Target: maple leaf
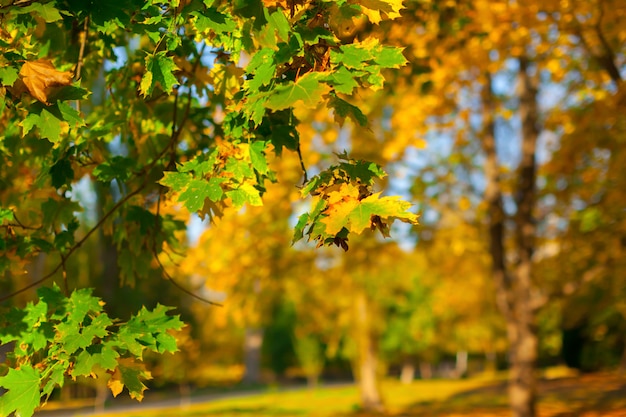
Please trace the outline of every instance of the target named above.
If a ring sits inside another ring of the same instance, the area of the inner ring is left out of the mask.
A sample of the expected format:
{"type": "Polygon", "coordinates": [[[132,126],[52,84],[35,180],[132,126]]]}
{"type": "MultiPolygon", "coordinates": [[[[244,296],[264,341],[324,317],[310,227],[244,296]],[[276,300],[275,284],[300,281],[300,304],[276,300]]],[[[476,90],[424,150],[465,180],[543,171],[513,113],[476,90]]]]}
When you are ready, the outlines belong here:
{"type": "Polygon", "coordinates": [[[322,96],[328,92],[330,87],[321,81],[325,80],[326,75],[319,73],[307,73],[294,82],[290,82],[275,88],[273,93],[269,98],[265,104],[266,107],[274,111],[285,109],[293,106],[297,101],[301,101],[306,108],[313,108],[322,102],[322,96]]]}
{"type": "Polygon", "coordinates": [[[138,363],[134,358],[120,358],[118,361],[118,366],[113,373],[107,383],[107,385],[115,398],[123,389],[125,385],[128,390],[131,397],[141,402],[144,396],[144,391],[148,388],[143,384],[142,380],[151,379],[152,377],[143,363],[138,363]]]}
{"type": "Polygon", "coordinates": [[[146,71],[140,83],[140,92],[147,97],[152,93],[154,88],[158,83],[165,92],[169,94],[172,92],[174,85],[178,84],[178,81],[176,77],[173,73],[178,70],[178,69],[172,57],[166,55],[167,51],[161,51],[154,55],[148,55],[145,59],[146,67],[146,71]]]}
{"type": "Polygon", "coordinates": [[[49,105],[49,98],[55,87],[68,86],[72,84],[73,76],[71,72],[63,72],[56,70],[50,60],[42,59],[34,61],[28,61],[24,63],[20,70],[19,74],[29,94],[44,104],[49,105]]]}
{"type": "Polygon", "coordinates": [[[0,386],[7,388],[9,390],[0,397],[0,415],[7,416],[14,412],[18,415],[24,417],[29,417],[33,415],[35,407],[40,404],[40,391],[39,389],[41,376],[38,370],[28,364],[24,364],[18,369],[9,369],[8,374],[0,378],[0,386]]]}
{"type": "Polygon", "coordinates": [[[419,216],[407,210],[411,207],[411,203],[401,200],[399,196],[380,197],[380,193],[376,193],[361,200],[359,206],[349,215],[350,230],[359,234],[365,229],[372,226],[377,227],[385,234],[384,227],[382,228],[377,224],[384,220],[398,220],[415,225],[419,216]],[[373,224],[373,218],[377,219],[373,224]]]}
{"type": "Polygon", "coordinates": [[[382,20],[381,12],[387,15],[388,19],[394,19],[401,16],[399,12],[403,7],[402,0],[361,0],[360,3],[363,13],[369,18],[372,23],[377,24],[382,20]]]}

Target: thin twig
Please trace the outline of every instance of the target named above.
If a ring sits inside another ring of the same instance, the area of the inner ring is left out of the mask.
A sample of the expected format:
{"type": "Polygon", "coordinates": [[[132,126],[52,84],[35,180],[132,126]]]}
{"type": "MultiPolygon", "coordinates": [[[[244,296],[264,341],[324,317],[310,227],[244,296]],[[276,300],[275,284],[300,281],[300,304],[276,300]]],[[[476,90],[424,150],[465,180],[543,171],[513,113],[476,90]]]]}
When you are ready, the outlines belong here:
{"type": "Polygon", "coordinates": [[[155,250],[153,254],[165,278],[169,280],[173,285],[186,294],[198,300],[211,305],[222,307],[222,304],[217,303],[213,301],[206,299],[200,296],[185,288],[175,281],[172,276],[168,273],[163,265],[160,260],[155,250]]]}
{"type": "Polygon", "coordinates": [[[79,54],[75,71],[74,78],[75,80],[79,80],[81,78],[81,74],[83,65],[84,54],[87,37],[88,31],[89,17],[88,15],[85,19],[82,32],[80,34],[80,45],[79,54]]]}
{"type": "MultiPolygon", "coordinates": [[[[305,164],[304,163],[302,154],[301,150],[300,141],[299,135],[298,138],[296,149],[303,174],[304,175],[303,184],[304,186],[308,181],[308,175],[305,164]]],[[[293,109],[292,109],[289,116],[290,120],[290,123],[293,127],[293,109]]]]}
{"type": "Polygon", "coordinates": [[[297,151],[297,152],[304,177],[303,180],[303,185],[307,183],[308,181],[308,175],[303,159],[301,151],[300,142],[298,138],[297,151]]]}
{"type": "MultiPolygon", "coordinates": [[[[171,275],[166,270],[159,258],[157,248],[157,236],[160,231],[160,209],[163,190],[160,188],[157,203],[155,221],[155,232],[153,237],[152,252],[165,278],[170,281],[173,285],[186,294],[196,299],[211,305],[220,306],[222,305],[200,296],[185,288],[175,281],[171,275]]],[[[176,144],[189,114],[192,100],[192,92],[191,85],[188,85],[188,98],[184,114],[179,125],[177,125],[177,112],[178,90],[175,95],[171,138],[165,149],[171,148],[173,159],[171,159],[170,164],[175,163],[175,156],[176,144]]],[[[194,74],[204,50],[204,44],[195,63],[192,72],[192,76],[194,74]]],[[[173,261],[170,255],[166,253],[172,262],[173,261]]]]}
{"type": "Polygon", "coordinates": [[[23,229],[32,230],[36,230],[41,229],[42,226],[37,227],[29,226],[25,226],[18,218],[15,212],[13,212],[13,216],[15,221],[17,224],[17,226],[11,224],[8,226],[18,227],[18,226],[23,229]]]}
{"type": "MultiPolygon", "coordinates": [[[[80,45],[79,54],[74,76],[74,80],[80,80],[82,73],[81,75],[83,64],[84,54],[86,42],[88,36],[88,32],[89,16],[87,16],[84,21],[83,29],[80,34],[80,45]]],[[[76,100],[76,110],[80,112],[80,100],[76,100]]]]}

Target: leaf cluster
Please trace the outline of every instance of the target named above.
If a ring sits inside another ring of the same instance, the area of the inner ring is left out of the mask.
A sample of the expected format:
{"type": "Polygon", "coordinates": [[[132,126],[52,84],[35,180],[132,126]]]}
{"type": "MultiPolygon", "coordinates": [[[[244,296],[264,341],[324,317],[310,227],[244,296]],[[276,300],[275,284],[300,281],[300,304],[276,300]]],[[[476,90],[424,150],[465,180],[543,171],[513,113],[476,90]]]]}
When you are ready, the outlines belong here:
{"type": "MultiPolygon", "coordinates": [[[[0,381],[9,392],[0,399],[0,414],[30,415],[67,378],[90,377],[102,370],[109,374],[109,386],[115,395],[126,385],[134,398],[141,399],[148,372],[141,362],[142,351],[171,352],[177,348],[167,330],[180,329],[181,321],[166,315],[167,307],[140,311],[124,324],[109,318],[90,290],[77,290],[70,294],[65,260],[98,231],[115,246],[121,281],[132,284],[136,278],[152,277],[154,268],[170,279],[158,256],[182,248],[180,236],[190,212],[216,219],[227,209],[261,205],[267,182],[277,180],[268,160],[286,150],[298,152],[304,169],[296,111],[302,108],[326,108],[340,125],[347,119],[367,127],[367,118],[350,97],[360,90],[382,88],[384,71],[405,65],[402,49],[385,46],[370,37],[344,37],[337,22],[367,16],[373,24],[398,17],[401,3],[396,0],[316,1],[131,0],[95,1],[5,1],[0,4],[0,255],[0,273],[9,276],[43,252],[60,262],[36,282],[1,297],[2,301],[41,283],[62,271],[67,297],[56,288],[40,288],[38,302],[4,315],[9,326],[0,331],[0,343],[16,343],[10,368],[0,381]],[[88,220],[86,203],[76,197],[78,181],[86,181],[98,194],[97,220],[88,220]]],[[[345,158],[307,184],[302,194],[314,193],[314,212],[301,218],[295,234],[346,247],[347,234],[373,227],[388,235],[387,226],[395,219],[415,223],[417,217],[407,211],[409,203],[372,193],[373,180],[384,175],[378,166],[345,158]]]]}
{"type": "Polygon", "coordinates": [[[294,232],[294,243],[306,235],[308,240],[312,239],[318,242],[318,246],[334,244],[348,251],[348,233],[360,234],[366,229],[379,230],[384,237],[389,237],[389,224],[397,219],[412,224],[417,224],[417,215],[408,211],[412,204],[395,197],[380,197],[381,193],[373,193],[373,186],[376,179],[382,179],[386,174],[379,165],[371,162],[350,159],[347,154],[339,155],[340,163],[329,168],[309,181],[301,190],[303,196],[310,194],[314,197],[313,205],[315,209],[310,213],[305,213],[300,216],[294,232]]]}
{"type": "Polygon", "coordinates": [[[144,307],[124,323],[111,318],[103,310],[104,303],[92,295],[90,289],[75,290],[69,297],[65,297],[58,286],[39,288],[37,302],[28,304],[24,309],[14,308],[1,317],[0,344],[14,343],[15,347],[9,356],[10,367],[7,374],[0,377],[0,385],[8,390],[0,399],[0,415],[8,415],[13,412],[26,417],[32,415],[36,407],[46,402],[56,387],[62,387],[66,378],[76,379],[80,377],[98,378],[108,374],[108,385],[115,396],[126,386],[131,397],[141,400],[146,388],[142,381],[151,378],[142,361],[144,351],[152,351],[161,353],[177,351],[176,339],[170,332],[180,330],[183,324],[178,317],[166,314],[171,308],[158,305],[151,311],[144,307]]]}

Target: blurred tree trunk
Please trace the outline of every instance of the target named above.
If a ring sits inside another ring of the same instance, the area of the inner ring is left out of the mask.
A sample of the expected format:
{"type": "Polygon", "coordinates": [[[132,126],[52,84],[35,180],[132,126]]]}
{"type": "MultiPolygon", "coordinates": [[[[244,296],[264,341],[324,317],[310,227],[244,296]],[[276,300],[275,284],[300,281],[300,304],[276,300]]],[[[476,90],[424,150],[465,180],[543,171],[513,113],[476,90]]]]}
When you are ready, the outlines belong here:
{"type": "Polygon", "coordinates": [[[455,368],[456,378],[462,378],[466,376],[468,371],[468,352],[465,350],[461,351],[457,351],[456,356],[455,368]]]}
{"type": "MultiPolygon", "coordinates": [[[[111,236],[105,234],[101,227],[98,232],[99,241],[98,250],[98,258],[102,267],[101,274],[101,281],[98,289],[104,301],[112,308],[116,308],[115,295],[119,288],[119,280],[118,257],[117,249],[113,241],[111,236]]],[[[110,185],[106,186],[95,180],[94,187],[97,198],[97,211],[98,219],[102,219],[105,212],[106,196],[110,194],[110,185]]]]}
{"type": "Polygon", "coordinates": [[[433,370],[432,365],[430,362],[424,361],[420,361],[419,365],[420,377],[422,379],[431,379],[433,376],[433,370]]]}
{"type": "Polygon", "coordinates": [[[259,328],[250,328],[245,330],[244,349],[244,359],[245,371],[243,380],[247,383],[256,384],[261,382],[261,350],[263,342],[263,329],[259,328]]]}
{"type": "Polygon", "coordinates": [[[489,218],[490,252],[492,260],[493,275],[496,285],[498,306],[506,318],[509,344],[510,376],[509,385],[509,396],[514,417],[534,417],[536,413],[536,386],[535,369],[538,352],[538,339],[532,295],[533,291],[532,280],[532,256],[534,248],[535,227],[533,212],[536,198],[535,194],[536,170],[535,157],[538,132],[537,93],[537,82],[529,73],[527,58],[520,58],[520,65],[518,90],[520,100],[519,111],[521,122],[521,155],[517,175],[517,185],[514,195],[516,206],[516,213],[512,223],[515,246],[509,247],[505,244],[505,223],[506,217],[503,207],[503,192],[500,177],[500,167],[497,159],[494,116],[496,110],[492,90],[492,85],[490,75],[483,92],[485,130],[481,140],[486,159],[484,167],[486,182],[485,198],[488,204],[489,218]],[[507,259],[513,260],[512,265],[507,265],[507,259]],[[512,251],[506,253],[508,247],[512,251]]]}
{"type": "Polygon", "coordinates": [[[405,359],[402,364],[401,372],[400,377],[400,381],[404,384],[409,384],[414,381],[415,375],[415,366],[413,361],[409,359],[405,359]]]}
{"type": "Polygon", "coordinates": [[[384,412],[384,407],[378,383],[377,369],[378,365],[376,341],[373,332],[366,292],[360,289],[355,300],[356,319],[355,324],[355,338],[357,345],[357,376],[360,389],[362,406],[365,411],[370,412],[384,412]]]}

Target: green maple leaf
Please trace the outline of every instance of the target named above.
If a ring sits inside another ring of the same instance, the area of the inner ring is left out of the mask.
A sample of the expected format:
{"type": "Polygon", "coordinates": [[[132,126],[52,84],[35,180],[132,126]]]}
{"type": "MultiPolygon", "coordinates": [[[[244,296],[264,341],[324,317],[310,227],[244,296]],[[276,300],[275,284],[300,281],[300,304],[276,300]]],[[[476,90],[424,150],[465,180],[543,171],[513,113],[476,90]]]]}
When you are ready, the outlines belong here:
{"type": "Polygon", "coordinates": [[[156,337],[156,351],[159,353],[169,352],[172,353],[178,351],[177,342],[176,338],[174,336],[167,333],[158,333],[156,337]]]}
{"type": "Polygon", "coordinates": [[[270,84],[276,72],[276,65],[274,58],[275,51],[270,48],[263,48],[253,56],[246,68],[246,72],[253,77],[246,81],[245,84],[249,91],[256,93],[262,86],[270,84]]]}
{"type": "Polygon", "coordinates": [[[22,137],[23,137],[31,131],[33,127],[37,126],[38,125],[40,121],[40,117],[38,114],[34,113],[29,113],[19,124],[22,128],[22,137]]]}
{"type": "Polygon", "coordinates": [[[7,86],[12,86],[19,77],[17,69],[11,66],[7,66],[0,68],[0,84],[7,86]]]}
{"type": "Polygon", "coordinates": [[[352,94],[353,90],[359,86],[357,79],[366,73],[362,71],[352,71],[348,70],[345,66],[340,66],[337,70],[333,72],[328,76],[328,80],[329,84],[333,86],[335,90],[339,93],[345,94],[349,95],[352,94]]]}
{"type": "Polygon", "coordinates": [[[49,139],[52,143],[60,141],[61,125],[61,121],[54,115],[50,112],[42,108],[37,125],[41,137],[49,139]]]}
{"type": "Polygon", "coordinates": [[[99,181],[107,183],[115,179],[122,181],[126,181],[131,176],[137,162],[131,158],[121,157],[123,156],[115,156],[105,161],[99,165],[93,170],[93,174],[99,181]]]}
{"type": "Polygon", "coordinates": [[[53,283],[53,287],[40,287],[37,291],[37,295],[42,303],[46,304],[48,308],[48,314],[53,313],[49,316],[51,320],[61,320],[66,314],[65,305],[67,300],[56,283],[53,283]]]}
{"type": "Polygon", "coordinates": [[[0,208],[0,224],[4,223],[6,221],[13,221],[14,219],[14,215],[12,210],[10,209],[0,208]]]}
{"type": "Polygon", "coordinates": [[[249,148],[250,156],[251,161],[253,166],[258,172],[262,174],[266,174],[269,170],[266,157],[264,153],[266,146],[266,142],[258,141],[251,144],[249,148]]]}
{"type": "Polygon", "coordinates": [[[79,350],[91,346],[95,338],[103,338],[109,334],[107,327],[113,324],[109,317],[104,313],[95,317],[90,323],[83,326],[77,326],[74,322],[60,323],[57,327],[57,343],[63,344],[65,350],[69,355],[79,350]]]}
{"type": "Polygon", "coordinates": [[[54,6],[54,2],[48,3],[44,3],[36,2],[21,8],[18,13],[20,14],[34,12],[39,15],[43,18],[45,22],[52,22],[57,21],[63,19],[59,12],[54,6]]]}
{"type": "Polygon", "coordinates": [[[167,56],[167,51],[161,51],[153,55],[148,55],[145,60],[146,66],[146,71],[144,74],[140,83],[140,92],[145,96],[149,96],[153,91],[154,87],[158,84],[168,94],[173,90],[173,86],[179,83],[173,72],[178,70],[171,56],[167,56]]]}
{"type": "Polygon", "coordinates": [[[289,38],[289,34],[291,26],[288,20],[283,12],[279,9],[270,15],[268,12],[268,9],[264,9],[266,19],[271,28],[278,32],[278,35],[282,40],[287,41],[289,38]]]}
{"type": "Polygon", "coordinates": [[[24,364],[18,369],[9,369],[8,374],[0,378],[0,385],[8,390],[4,395],[0,396],[0,415],[7,416],[14,412],[22,417],[31,417],[34,413],[34,409],[40,405],[40,384],[41,376],[38,370],[34,368],[29,364],[24,364]]]}
{"type": "Polygon", "coordinates": [[[195,173],[195,177],[204,177],[208,173],[212,171],[215,164],[217,160],[218,151],[214,150],[213,152],[196,157],[178,166],[177,170],[182,173],[193,172],[195,173]]]}
{"type": "Polygon", "coordinates": [[[189,184],[192,179],[192,176],[185,172],[175,172],[169,171],[164,173],[164,177],[159,181],[159,183],[170,188],[175,192],[179,192],[186,188],[189,184]]]}
{"type": "Polygon", "coordinates": [[[58,142],[60,138],[61,128],[61,121],[54,115],[45,109],[42,109],[40,114],[33,113],[29,113],[26,117],[20,124],[22,127],[22,136],[24,136],[34,127],[38,128],[40,137],[49,139],[52,142],[58,142]]]}
{"type": "Polygon", "coordinates": [[[64,158],[56,162],[50,169],[49,173],[50,173],[52,185],[57,189],[66,184],[70,184],[74,177],[74,171],[72,168],[71,163],[68,159],[64,158]]]}
{"type": "Polygon", "coordinates": [[[214,31],[216,33],[231,33],[237,29],[237,23],[232,18],[227,15],[221,13],[215,8],[209,6],[206,10],[194,12],[191,14],[196,17],[195,23],[196,29],[200,32],[204,32],[208,30],[214,31]]]}
{"type": "Polygon", "coordinates": [[[314,108],[323,101],[322,96],[328,92],[330,88],[326,83],[322,82],[327,78],[325,74],[315,72],[308,73],[301,77],[296,81],[281,85],[275,88],[265,103],[266,107],[274,111],[286,109],[292,107],[296,102],[301,101],[305,107],[314,108]]]}
{"type": "Polygon", "coordinates": [[[247,203],[253,206],[261,206],[263,205],[261,197],[259,191],[252,185],[248,183],[244,183],[237,189],[228,191],[226,194],[228,197],[232,199],[233,205],[236,208],[240,208],[246,203],[247,203]]]}
{"type": "Polygon", "coordinates": [[[365,70],[366,63],[374,58],[374,50],[370,47],[365,47],[359,43],[342,45],[337,49],[331,49],[330,56],[331,63],[338,65],[342,65],[348,69],[365,70]]]}
{"type": "Polygon", "coordinates": [[[66,103],[64,102],[57,102],[56,104],[64,120],[70,124],[70,126],[79,127],[85,125],[84,117],[79,114],[81,113],[66,103]]]}
{"type": "Polygon", "coordinates": [[[335,96],[330,99],[328,105],[335,110],[334,111],[335,121],[342,127],[344,123],[347,116],[350,118],[356,123],[361,126],[367,126],[368,120],[366,116],[362,112],[359,108],[351,104],[346,101],[335,96]]]}
{"type": "Polygon", "coordinates": [[[47,312],[47,307],[46,303],[40,302],[35,304],[29,303],[23,310],[13,309],[5,316],[6,320],[10,324],[0,333],[0,339],[3,343],[7,343],[11,341],[16,341],[16,345],[14,351],[17,356],[26,356],[47,346],[48,342],[54,335],[54,331],[51,324],[47,320],[46,316],[47,312]]]}
{"type": "Polygon", "coordinates": [[[403,48],[392,47],[386,46],[382,46],[376,53],[375,60],[381,67],[386,68],[399,68],[403,66],[408,62],[403,54],[403,48]]]}
{"type": "Polygon", "coordinates": [[[151,312],[144,307],[126,323],[121,326],[117,334],[117,339],[120,345],[122,346],[135,356],[141,358],[144,349],[147,348],[157,351],[168,350],[172,348],[172,340],[166,337],[159,336],[165,334],[170,330],[180,330],[184,324],[180,320],[178,316],[171,316],[166,313],[173,309],[159,304],[151,312]],[[162,343],[161,347],[157,343],[162,343]]]}
{"type": "Polygon", "coordinates": [[[99,367],[106,370],[112,370],[116,368],[118,364],[117,359],[119,356],[118,352],[113,349],[110,343],[104,342],[106,343],[89,346],[76,357],[74,366],[71,373],[72,376],[86,376],[90,375],[94,367],[99,367]]]}
{"type": "Polygon", "coordinates": [[[241,182],[246,178],[250,178],[254,175],[251,167],[248,161],[243,160],[239,160],[233,157],[229,157],[225,166],[224,170],[229,173],[233,175],[236,180],[241,182]]]}
{"type": "Polygon", "coordinates": [[[97,313],[101,312],[103,308],[100,299],[92,295],[93,289],[89,288],[85,288],[83,289],[78,289],[72,293],[69,299],[69,308],[71,312],[71,321],[75,323],[82,323],[89,312],[97,313]]]}
{"type": "Polygon", "coordinates": [[[132,358],[122,358],[118,360],[118,366],[108,382],[108,385],[115,396],[121,392],[124,386],[127,388],[131,397],[140,401],[143,399],[143,392],[148,388],[143,384],[142,380],[151,379],[150,373],[145,369],[145,365],[137,362],[132,358]]]}
{"type": "Polygon", "coordinates": [[[208,180],[202,179],[192,179],[188,184],[187,189],[179,195],[178,200],[180,202],[191,212],[198,212],[204,205],[205,199],[208,198],[213,201],[219,201],[222,197],[223,191],[220,185],[226,179],[214,177],[208,180]]]}
{"type": "Polygon", "coordinates": [[[45,396],[47,402],[47,399],[51,394],[54,389],[58,386],[63,386],[65,379],[65,373],[70,365],[70,361],[59,361],[48,367],[47,372],[47,380],[41,392],[42,396],[45,396]]]}

